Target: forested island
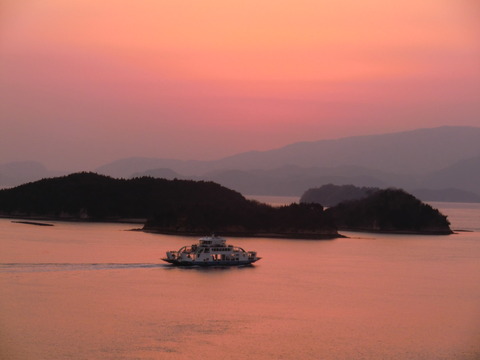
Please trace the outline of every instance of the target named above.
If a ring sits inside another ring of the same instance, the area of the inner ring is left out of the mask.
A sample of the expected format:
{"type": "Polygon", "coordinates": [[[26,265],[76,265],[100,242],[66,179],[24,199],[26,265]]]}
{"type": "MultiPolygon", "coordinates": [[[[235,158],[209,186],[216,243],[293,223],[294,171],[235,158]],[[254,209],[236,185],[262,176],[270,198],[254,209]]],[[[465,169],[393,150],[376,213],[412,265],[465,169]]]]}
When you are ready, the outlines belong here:
{"type": "Polygon", "coordinates": [[[419,200],[412,195],[400,189],[379,189],[372,192],[359,199],[344,201],[326,210],[334,219],[339,229],[358,231],[398,233],[424,234],[441,235],[452,234],[449,222],[446,217],[437,210],[419,200]]]}
{"type": "Polygon", "coordinates": [[[148,231],[175,234],[203,235],[215,232],[227,236],[259,236],[320,239],[340,237],[333,220],[320,204],[293,204],[277,208],[244,198],[241,194],[212,182],[184,180],[170,180],[145,177],[130,179],[117,179],[93,173],[82,172],[55,178],[46,179],[18,186],[14,188],[0,190],[0,215],[19,218],[97,221],[130,221],[135,219],[145,221],[143,230],[148,231]]]}
{"type": "Polygon", "coordinates": [[[364,198],[380,190],[380,188],[372,187],[360,187],[352,185],[341,185],[327,184],[317,188],[311,188],[304,192],[300,199],[300,203],[319,203],[325,206],[330,207],[335,206],[344,201],[356,200],[364,198]]]}
{"type": "Polygon", "coordinates": [[[452,234],[447,218],[435,209],[402,190],[346,187],[336,190],[329,186],[330,194],[344,192],[361,198],[342,202],[325,210],[323,205],[314,201],[275,207],[247,199],[239,193],[212,182],[174,179],[170,180],[147,177],[128,179],[118,179],[94,173],[83,172],[60,177],[45,179],[11,188],[0,190],[0,216],[31,219],[53,219],[83,221],[110,221],[141,222],[145,231],[174,234],[203,235],[215,232],[227,236],[258,236],[297,238],[313,238],[317,239],[341,237],[337,229],[360,231],[427,234],[452,234]]]}

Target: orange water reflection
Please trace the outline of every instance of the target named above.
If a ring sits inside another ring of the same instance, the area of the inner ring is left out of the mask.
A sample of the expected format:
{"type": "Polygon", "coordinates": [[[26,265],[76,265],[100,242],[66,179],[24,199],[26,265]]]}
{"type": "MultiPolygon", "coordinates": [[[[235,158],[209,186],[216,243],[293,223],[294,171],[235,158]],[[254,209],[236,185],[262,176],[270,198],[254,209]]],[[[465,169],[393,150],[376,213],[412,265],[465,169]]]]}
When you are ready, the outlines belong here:
{"type": "Polygon", "coordinates": [[[54,227],[37,227],[0,220],[0,359],[183,359],[187,358],[274,359],[478,359],[480,339],[480,233],[466,233],[444,237],[349,234],[355,238],[318,241],[231,238],[230,243],[257,251],[264,258],[252,267],[200,269],[176,268],[159,261],[164,252],[194,242],[192,238],[156,235],[125,231],[130,225],[57,223],[54,227]]]}

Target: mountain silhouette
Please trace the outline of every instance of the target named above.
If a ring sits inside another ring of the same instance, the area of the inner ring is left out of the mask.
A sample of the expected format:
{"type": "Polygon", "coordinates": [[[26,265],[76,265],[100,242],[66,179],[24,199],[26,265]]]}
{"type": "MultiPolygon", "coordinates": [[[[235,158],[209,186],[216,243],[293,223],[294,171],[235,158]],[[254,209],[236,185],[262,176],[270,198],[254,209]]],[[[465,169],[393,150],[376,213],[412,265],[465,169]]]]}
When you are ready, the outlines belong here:
{"type": "MultiPolygon", "coordinates": [[[[294,143],[280,148],[267,151],[250,151],[212,161],[185,160],[136,157],[121,159],[98,167],[95,172],[117,178],[126,178],[148,176],[171,179],[211,180],[245,194],[254,195],[290,195],[299,196],[309,188],[321,186],[330,183],[340,185],[349,185],[375,187],[394,187],[403,188],[411,192],[419,189],[437,191],[436,198],[455,198],[456,194],[462,199],[470,193],[480,197],[480,127],[464,127],[446,126],[435,128],[423,129],[385,134],[349,137],[336,139],[294,143]],[[443,196],[440,192],[449,190],[449,196],[443,196]]],[[[43,169],[28,177],[13,176],[4,164],[0,169],[0,186],[11,186],[45,177],[46,173],[43,169]]]]}

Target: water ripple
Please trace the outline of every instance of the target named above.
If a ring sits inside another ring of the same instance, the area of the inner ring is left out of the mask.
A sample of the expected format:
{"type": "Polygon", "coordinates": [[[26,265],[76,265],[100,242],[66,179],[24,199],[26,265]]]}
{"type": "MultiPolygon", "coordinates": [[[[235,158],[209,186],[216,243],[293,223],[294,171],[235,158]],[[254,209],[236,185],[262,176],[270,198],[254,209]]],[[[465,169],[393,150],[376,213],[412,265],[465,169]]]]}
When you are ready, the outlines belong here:
{"type": "Polygon", "coordinates": [[[163,268],[167,265],[150,263],[0,263],[0,273],[12,273],[35,272],[69,271],[82,271],[101,270],[124,269],[134,269],[157,268],[163,268]]]}

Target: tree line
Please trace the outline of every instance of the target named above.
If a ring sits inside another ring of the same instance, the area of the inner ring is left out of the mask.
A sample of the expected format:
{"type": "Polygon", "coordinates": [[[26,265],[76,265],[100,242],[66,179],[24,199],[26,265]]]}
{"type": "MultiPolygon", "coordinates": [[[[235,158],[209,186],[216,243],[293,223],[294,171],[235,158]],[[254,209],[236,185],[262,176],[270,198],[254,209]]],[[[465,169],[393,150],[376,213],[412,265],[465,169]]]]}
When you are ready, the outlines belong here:
{"type": "Polygon", "coordinates": [[[216,232],[226,235],[231,234],[259,235],[266,234],[295,237],[334,237],[339,236],[331,216],[318,204],[292,204],[287,206],[275,207],[246,199],[239,193],[212,182],[185,180],[170,180],[147,177],[141,177],[130,179],[115,179],[110,177],[87,172],[82,172],[61,177],[46,179],[26,184],[10,189],[0,190],[0,214],[9,216],[44,217],[71,219],[83,219],[93,221],[109,221],[119,219],[147,218],[144,229],[151,231],[200,234],[216,232]]]}

